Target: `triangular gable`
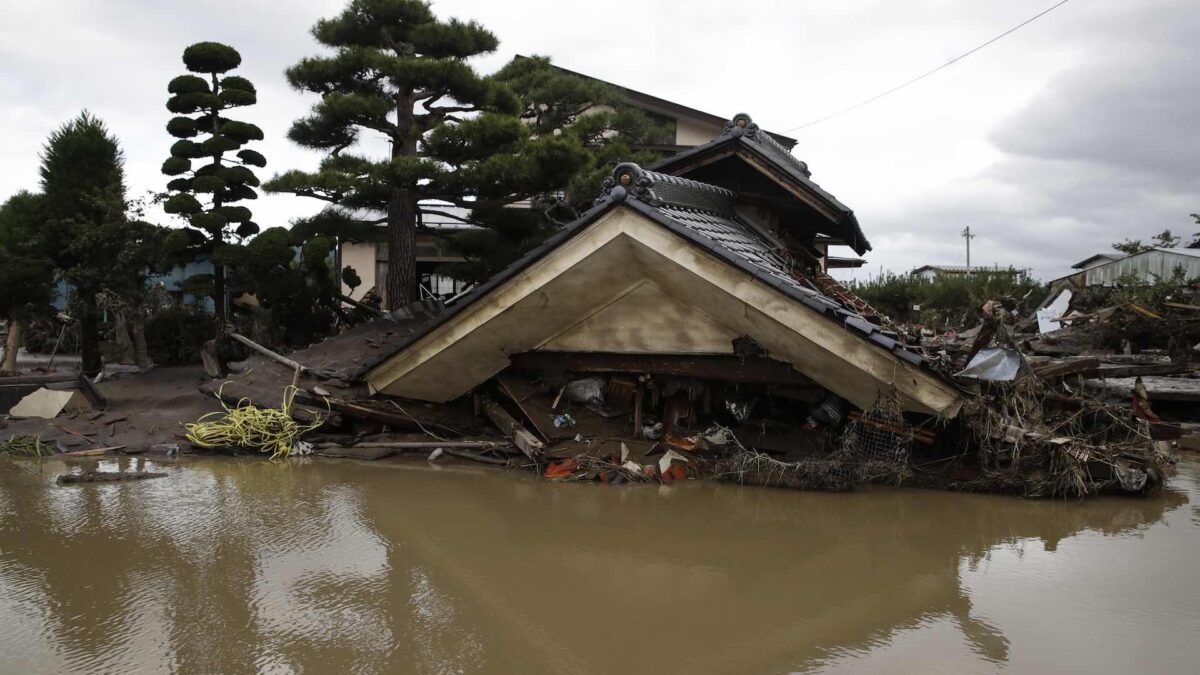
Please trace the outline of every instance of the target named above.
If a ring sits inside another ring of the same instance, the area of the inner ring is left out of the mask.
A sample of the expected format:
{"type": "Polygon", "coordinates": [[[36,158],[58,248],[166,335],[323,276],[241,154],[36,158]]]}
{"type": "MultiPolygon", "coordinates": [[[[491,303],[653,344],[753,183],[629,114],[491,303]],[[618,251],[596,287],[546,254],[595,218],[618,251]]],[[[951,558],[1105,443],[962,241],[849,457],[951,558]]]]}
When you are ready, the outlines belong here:
{"type": "Polygon", "coordinates": [[[536,347],[540,351],[595,352],[638,354],[729,354],[733,352],[732,343],[740,334],[699,307],[682,302],[648,280],[637,284],[610,303],[603,306],[582,320],[536,347]]]}
{"type": "Polygon", "coordinates": [[[373,391],[422,400],[447,401],[466,393],[508,367],[510,355],[554,348],[584,351],[589,338],[595,351],[656,349],[664,353],[691,353],[721,346],[721,338],[746,335],[767,349],[772,358],[790,363],[800,373],[862,408],[870,406],[879,388],[895,386],[907,410],[954,416],[960,403],[956,388],[920,366],[921,357],[906,351],[872,325],[792,279],[767,246],[730,212],[708,211],[694,205],[728,208],[732,193],[623,164],[599,206],[547,246],[530,254],[436,324],[410,339],[398,353],[372,369],[367,378],[373,391]],[[688,344],[672,334],[672,319],[706,330],[698,344],[688,344]],[[650,303],[664,303],[663,320],[648,317],[650,303]]]}

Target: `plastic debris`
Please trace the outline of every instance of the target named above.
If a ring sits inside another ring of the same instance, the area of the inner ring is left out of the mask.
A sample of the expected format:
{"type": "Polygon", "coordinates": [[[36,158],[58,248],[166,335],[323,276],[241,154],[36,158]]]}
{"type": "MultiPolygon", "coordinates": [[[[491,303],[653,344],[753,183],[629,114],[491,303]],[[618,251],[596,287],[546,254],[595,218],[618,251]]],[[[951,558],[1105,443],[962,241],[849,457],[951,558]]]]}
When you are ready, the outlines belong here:
{"type": "Polygon", "coordinates": [[[739,422],[743,422],[747,420],[752,412],[756,401],[753,399],[740,401],[736,400],[725,400],[725,406],[729,413],[739,422]]]}
{"type": "Polygon", "coordinates": [[[664,427],[663,422],[658,422],[651,425],[643,425],[642,430],[642,437],[650,440],[657,440],[662,438],[664,427]]]}
{"type": "Polygon", "coordinates": [[[979,351],[962,371],[956,373],[954,377],[971,379],[980,381],[1003,382],[1010,382],[1014,380],[1020,375],[1032,372],[1023,356],[1017,350],[1001,347],[991,347],[979,351]]]}
{"type": "Polygon", "coordinates": [[[578,467],[578,462],[573,459],[562,462],[548,465],[544,473],[544,477],[550,479],[558,479],[570,477],[578,467]]]}
{"type": "Polygon", "coordinates": [[[590,406],[599,406],[604,404],[605,379],[601,377],[590,377],[568,382],[563,389],[563,398],[569,401],[590,406]]]}
{"type": "Polygon", "coordinates": [[[569,428],[576,425],[576,420],[569,414],[561,414],[553,417],[553,423],[556,428],[569,428]]]}

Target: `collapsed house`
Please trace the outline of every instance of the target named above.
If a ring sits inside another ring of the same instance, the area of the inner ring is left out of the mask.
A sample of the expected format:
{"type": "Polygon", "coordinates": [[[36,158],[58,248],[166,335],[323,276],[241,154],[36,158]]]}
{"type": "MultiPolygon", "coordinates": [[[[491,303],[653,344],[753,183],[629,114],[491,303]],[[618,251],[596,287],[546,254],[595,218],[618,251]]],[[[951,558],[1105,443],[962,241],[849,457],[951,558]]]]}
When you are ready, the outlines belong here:
{"type": "Polygon", "coordinates": [[[861,254],[871,248],[852,211],[812,181],[809,169],[741,114],[715,139],[657,164],[653,171],[628,163],[615,167],[593,209],[447,309],[365,324],[284,359],[262,359],[248,372],[208,389],[228,400],[270,404],[290,378],[303,388],[289,413],[311,419],[330,414],[317,440],[337,454],[375,434],[371,448],[483,448],[490,462],[507,463],[509,452],[548,477],[614,482],[716,477],[750,483],[820,489],[847,489],[859,482],[883,482],[1036,495],[1087,495],[1106,489],[1140,492],[1160,484],[1169,458],[1153,451],[1136,419],[1081,433],[1078,422],[1099,416],[1081,403],[1064,426],[1034,410],[1042,401],[1029,381],[952,378],[952,370],[825,274],[829,242],[842,242],[861,254]],[[380,440],[379,432],[419,430],[428,440],[380,440]],[[497,441],[484,419],[506,437],[497,441]]]}

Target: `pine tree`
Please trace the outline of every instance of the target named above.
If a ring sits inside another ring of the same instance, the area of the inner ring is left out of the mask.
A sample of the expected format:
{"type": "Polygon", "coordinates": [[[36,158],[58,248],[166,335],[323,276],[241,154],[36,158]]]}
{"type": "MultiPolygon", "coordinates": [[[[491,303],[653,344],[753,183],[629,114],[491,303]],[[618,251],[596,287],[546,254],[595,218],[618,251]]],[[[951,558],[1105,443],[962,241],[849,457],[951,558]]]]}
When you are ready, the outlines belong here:
{"type": "Polygon", "coordinates": [[[504,84],[476,73],[466,59],[493,51],[499,45],[495,36],[476,23],[436,19],[427,2],[419,0],[352,0],[340,15],[317,22],[312,33],[319,43],[334,50],[332,55],[304,59],[286,72],[289,81],[295,88],[322,96],[310,115],[295,122],[288,135],[297,144],[329,153],[316,172],[289,171],[271,180],[265,189],[321,199],[331,205],[300,230],[336,234],[360,233],[387,223],[388,273],[384,291],[389,307],[397,308],[417,299],[415,238],[422,214],[432,211],[422,201],[440,200],[473,210],[495,209],[552,188],[586,161],[586,153],[575,139],[557,136],[532,137],[520,116],[520,101],[504,84]],[[349,152],[365,133],[383,135],[390,144],[390,156],[380,160],[349,152]],[[380,217],[361,217],[365,213],[384,214],[380,217]]]}
{"type": "Polygon", "coordinates": [[[54,296],[52,263],[39,249],[37,235],[41,206],[41,196],[22,191],[13,196],[0,207],[0,318],[7,321],[7,332],[3,359],[0,363],[0,374],[13,374],[17,371],[16,356],[21,345],[24,325],[28,320],[45,313],[54,296]]]}
{"type": "Polygon", "coordinates": [[[240,76],[225,74],[241,65],[241,56],[234,48],[215,42],[201,42],[187,47],[183,53],[183,63],[192,74],[175,77],[167,86],[171,96],[165,107],[177,115],[166,124],[168,133],[178,139],[170,149],[171,156],[162,164],[162,173],[174,177],[166,186],[171,193],[162,206],[166,212],[180,216],[188,226],[196,251],[211,254],[214,265],[212,292],[218,318],[225,318],[225,257],[220,248],[235,239],[251,237],[259,231],[259,226],[253,222],[251,210],[238,202],[256,199],[259,180],[251,167],[263,167],[267,163],[262,154],[242,146],[264,138],[262,130],[255,125],[226,118],[227,111],[256,103],[256,89],[250,81],[240,76]]]}
{"type": "Polygon", "coordinates": [[[673,131],[625,101],[618,87],[555,68],[547,57],[517,57],[492,77],[508,86],[521,99],[521,116],[531,136],[561,136],[579,144],[586,152],[586,159],[571,173],[561,175],[552,190],[525,195],[532,209],[475,209],[467,222],[483,229],[465,229],[446,235],[449,249],[462,256],[467,264],[452,263],[440,271],[472,284],[486,280],[588,208],[599,193],[603,179],[609,176],[614,165],[623,161],[649,165],[664,154],[647,148],[673,144],[673,131]]]}
{"type": "Polygon", "coordinates": [[[73,312],[78,315],[83,373],[90,376],[100,372],[102,365],[100,350],[100,314],[95,297],[119,270],[113,264],[128,244],[123,158],[117,140],[100,120],[86,112],[51,134],[42,153],[42,209],[39,238],[45,245],[44,251],[73,289],[73,312]]]}

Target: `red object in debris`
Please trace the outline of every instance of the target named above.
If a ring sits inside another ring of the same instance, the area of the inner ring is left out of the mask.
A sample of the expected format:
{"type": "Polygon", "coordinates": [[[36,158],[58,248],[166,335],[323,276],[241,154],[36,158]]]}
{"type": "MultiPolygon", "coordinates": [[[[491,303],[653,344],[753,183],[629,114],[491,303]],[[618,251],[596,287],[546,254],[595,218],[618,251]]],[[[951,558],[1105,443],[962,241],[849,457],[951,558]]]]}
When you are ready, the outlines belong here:
{"type": "Polygon", "coordinates": [[[671,434],[667,434],[664,438],[665,443],[674,447],[690,452],[696,452],[696,442],[694,439],[682,438],[675,436],[671,434]]]}
{"type": "Polygon", "coordinates": [[[548,465],[544,473],[544,477],[549,479],[558,478],[563,478],[571,476],[578,467],[578,462],[572,459],[559,463],[548,465]]]}
{"type": "Polygon", "coordinates": [[[687,479],[687,465],[682,462],[674,462],[667,471],[662,474],[662,481],[665,483],[672,483],[676,481],[682,481],[687,479]]]}
{"type": "Polygon", "coordinates": [[[1132,394],[1131,407],[1134,414],[1138,418],[1152,422],[1162,422],[1162,419],[1152,411],[1147,391],[1141,377],[1136,377],[1135,384],[1132,394]]]}

